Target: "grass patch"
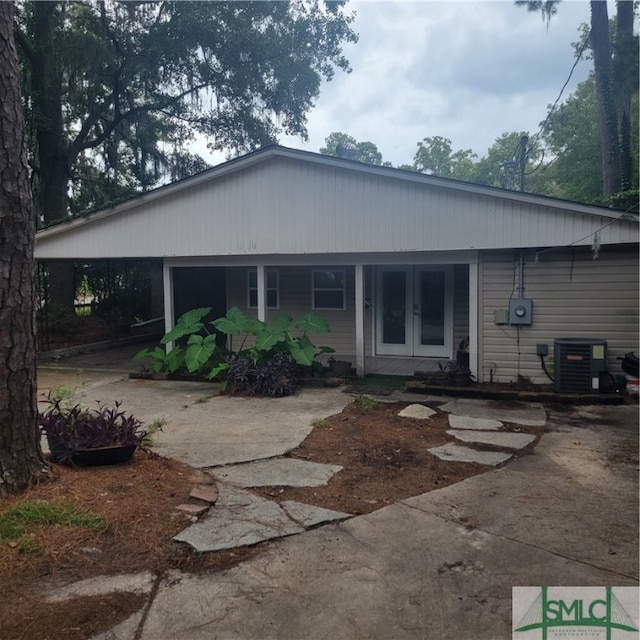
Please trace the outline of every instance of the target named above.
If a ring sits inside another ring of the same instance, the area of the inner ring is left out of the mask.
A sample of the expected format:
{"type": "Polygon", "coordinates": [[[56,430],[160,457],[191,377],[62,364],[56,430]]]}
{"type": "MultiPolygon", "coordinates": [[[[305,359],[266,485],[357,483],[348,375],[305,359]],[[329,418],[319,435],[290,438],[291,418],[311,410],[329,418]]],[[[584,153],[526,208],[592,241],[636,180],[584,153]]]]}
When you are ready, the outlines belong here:
{"type": "Polygon", "coordinates": [[[362,410],[367,411],[372,411],[378,408],[381,404],[379,400],[365,396],[360,396],[356,401],[359,405],[362,410]]]}
{"type": "Polygon", "coordinates": [[[355,380],[350,384],[348,391],[352,393],[370,394],[377,395],[388,395],[395,390],[403,390],[406,382],[413,379],[412,377],[403,376],[381,375],[371,374],[355,380]]]}
{"type": "Polygon", "coordinates": [[[153,437],[157,432],[162,431],[163,426],[166,424],[166,420],[163,418],[158,418],[148,425],[144,425],[145,435],[141,443],[145,447],[149,447],[153,445],[153,437]]]}
{"type": "Polygon", "coordinates": [[[314,418],[311,423],[313,427],[320,428],[328,428],[330,424],[328,418],[314,418]]]}
{"type": "Polygon", "coordinates": [[[78,511],[76,506],[71,502],[67,501],[55,503],[27,501],[19,504],[0,514],[0,542],[17,541],[33,532],[37,528],[53,526],[76,527],[86,527],[98,531],[104,531],[107,526],[107,521],[103,516],[91,513],[85,513],[78,511]]]}

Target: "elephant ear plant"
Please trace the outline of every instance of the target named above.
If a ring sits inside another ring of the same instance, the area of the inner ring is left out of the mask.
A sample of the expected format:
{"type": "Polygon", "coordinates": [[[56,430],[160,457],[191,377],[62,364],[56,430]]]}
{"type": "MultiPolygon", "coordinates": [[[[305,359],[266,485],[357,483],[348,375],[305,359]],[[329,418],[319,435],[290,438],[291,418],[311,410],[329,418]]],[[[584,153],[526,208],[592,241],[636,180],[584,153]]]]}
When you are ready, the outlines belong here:
{"type": "Polygon", "coordinates": [[[310,313],[295,321],[287,315],[278,315],[269,323],[248,317],[238,307],[232,307],[225,315],[209,323],[203,322],[203,318],[210,312],[210,308],[200,308],[192,310],[180,317],[175,327],[162,338],[161,343],[165,345],[177,341],[186,342],[186,347],[176,346],[166,354],[160,346],[153,351],[145,350],[136,355],[136,359],[151,357],[153,370],[157,372],[164,371],[171,373],[183,369],[190,373],[198,373],[210,379],[219,379],[227,392],[254,395],[282,396],[291,393],[295,388],[299,374],[318,375],[323,369],[316,356],[334,351],[329,347],[316,347],[309,338],[308,333],[326,333],[330,331],[327,321],[317,314],[310,313]],[[237,336],[240,342],[238,350],[221,349],[218,345],[217,334],[224,334],[229,340],[237,336]]]}
{"type": "Polygon", "coordinates": [[[41,431],[46,435],[53,461],[65,464],[81,461],[92,457],[81,454],[90,451],[100,451],[102,455],[98,458],[106,462],[95,462],[92,464],[106,464],[123,461],[131,457],[146,435],[140,420],[120,409],[121,403],[117,402],[112,407],[101,404],[95,409],[91,410],[83,407],[79,404],[72,405],[63,403],[61,399],[49,394],[47,399],[48,407],[43,411],[38,413],[38,420],[41,431]],[[105,455],[106,450],[113,450],[115,455],[105,455]]]}

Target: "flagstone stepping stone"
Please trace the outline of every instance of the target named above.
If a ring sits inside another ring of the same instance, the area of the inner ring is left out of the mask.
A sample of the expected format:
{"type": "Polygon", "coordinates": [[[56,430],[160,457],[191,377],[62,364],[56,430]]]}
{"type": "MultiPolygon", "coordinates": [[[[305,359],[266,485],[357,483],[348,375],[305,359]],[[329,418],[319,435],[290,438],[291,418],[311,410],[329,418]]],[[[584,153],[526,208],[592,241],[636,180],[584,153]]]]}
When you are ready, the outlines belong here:
{"type": "Polygon", "coordinates": [[[450,414],[449,417],[449,423],[452,428],[457,429],[468,429],[494,431],[499,429],[504,425],[500,421],[492,419],[450,414]]]}
{"type": "Polygon", "coordinates": [[[218,485],[219,495],[216,505],[217,508],[228,507],[230,508],[248,506],[255,503],[255,502],[263,499],[248,491],[228,484],[221,483],[218,485]]]}
{"type": "Polygon", "coordinates": [[[510,449],[522,449],[535,440],[535,436],[530,434],[523,433],[501,432],[486,432],[471,430],[448,430],[447,433],[453,436],[460,441],[493,445],[510,449]]]}
{"type": "Polygon", "coordinates": [[[294,501],[282,501],[281,506],[293,520],[297,522],[306,528],[322,523],[334,521],[343,520],[352,516],[352,514],[323,508],[294,501]]]}
{"type": "Polygon", "coordinates": [[[262,541],[291,535],[303,532],[309,527],[326,522],[342,520],[351,517],[351,514],[322,508],[294,501],[284,501],[282,505],[232,485],[220,483],[218,500],[205,516],[176,535],[173,539],[190,545],[198,552],[214,551],[235,548],[255,544],[262,541]]]}
{"type": "Polygon", "coordinates": [[[217,501],[219,493],[218,488],[214,485],[201,485],[193,488],[190,493],[190,497],[196,499],[201,500],[210,504],[213,504],[217,501]]]}
{"type": "Polygon", "coordinates": [[[275,502],[254,496],[255,500],[247,505],[234,507],[212,508],[207,515],[175,536],[174,540],[187,543],[199,552],[215,551],[229,549],[256,544],[263,541],[304,532],[305,528],[291,519],[284,510],[275,502]]]}
{"type": "Polygon", "coordinates": [[[520,401],[498,402],[479,399],[457,398],[440,406],[439,409],[453,414],[478,418],[486,418],[528,426],[544,426],[546,422],[546,413],[540,403],[529,403],[520,401]]]}
{"type": "Polygon", "coordinates": [[[477,463],[490,466],[495,466],[511,458],[510,454],[500,452],[480,451],[467,447],[454,444],[446,444],[441,446],[429,449],[430,453],[443,460],[449,461],[477,463]]]}
{"type": "Polygon", "coordinates": [[[210,508],[210,504],[200,504],[186,503],[178,505],[175,509],[188,515],[193,516],[198,516],[206,512],[210,508]]]}
{"type": "Polygon", "coordinates": [[[397,414],[402,417],[412,418],[417,419],[423,419],[425,420],[430,418],[438,412],[426,406],[419,404],[411,404],[406,407],[397,414]]]}
{"type": "Polygon", "coordinates": [[[331,478],[344,467],[338,465],[324,464],[290,458],[276,458],[216,468],[209,470],[215,477],[240,487],[287,486],[295,487],[318,486],[326,485],[331,478]]]}
{"type": "Polygon", "coordinates": [[[72,598],[82,596],[98,596],[112,593],[125,592],[144,594],[151,592],[155,579],[155,574],[146,571],[132,574],[120,574],[112,576],[103,575],[70,583],[60,587],[45,597],[46,602],[60,602],[72,598]]]}

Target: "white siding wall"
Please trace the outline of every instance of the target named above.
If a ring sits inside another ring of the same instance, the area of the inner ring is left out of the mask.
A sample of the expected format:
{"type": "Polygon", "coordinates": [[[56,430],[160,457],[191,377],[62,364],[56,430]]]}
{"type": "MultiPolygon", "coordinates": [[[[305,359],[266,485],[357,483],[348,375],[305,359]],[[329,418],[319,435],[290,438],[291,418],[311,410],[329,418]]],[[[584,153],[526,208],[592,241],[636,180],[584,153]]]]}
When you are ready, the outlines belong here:
{"type": "MultiPolygon", "coordinates": [[[[315,311],[329,322],[331,333],[310,336],[317,345],[329,345],[336,350],[336,356],[343,355],[354,356],[356,351],[355,340],[355,285],[354,268],[350,266],[323,266],[319,269],[344,268],[346,271],[347,284],[346,295],[346,307],[344,311],[323,310],[315,311]]],[[[297,319],[312,311],[311,274],[314,267],[267,267],[277,268],[279,275],[279,298],[280,306],[278,310],[271,309],[267,310],[267,319],[273,318],[277,313],[284,313],[297,319]]],[[[459,341],[469,335],[468,265],[455,265],[454,280],[455,285],[454,300],[454,357],[459,341]]],[[[257,309],[247,309],[247,267],[228,267],[227,272],[227,303],[229,308],[235,306],[252,317],[257,317],[257,309]]],[[[365,298],[371,303],[365,310],[365,355],[373,355],[373,268],[367,265],[364,270],[365,278],[365,298]]]]}
{"type": "Polygon", "coordinates": [[[469,269],[468,265],[454,265],[454,320],[453,343],[453,352],[454,358],[460,341],[469,336],[469,269]]]}
{"type": "Polygon", "coordinates": [[[111,213],[41,232],[36,247],[37,259],[64,258],[211,256],[287,255],[339,253],[430,251],[514,247],[563,246],[585,237],[599,229],[601,244],[638,241],[638,224],[624,221],[611,222],[609,217],[583,214],[552,200],[519,201],[497,191],[495,196],[455,187],[456,182],[436,183],[427,176],[406,175],[402,172],[372,173],[373,169],[330,165],[325,162],[276,157],[200,183],[187,183],[188,187],[136,200],[111,213]]]}
{"type": "Polygon", "coordinates": [[[524,296],[533,299],[532,325],[519,328],[507,325],[498,326],[494,322],[494,310],[508,309],[509,297],[517,295],[518,273],[518,252],[486,253],[481,256],[480,372],[488,382],[490,369],[494,369],[494,381],[507,382],[516,380],[520,374],[539,384],[551,384],[542,371],[536,352],[536,343],[547,343],[550,353],[546,360],[548,369],[553,375],[553,343],[555,338],[602,338],[608,341],[608,366],[613,373],[621,373],[620,364],[615,359],[629,351],[639,351],[638,296],[639,276],[637,247],[603,247],[598,258],[594,260],[590,251],[584,248],[542,253],[535,262],[535,251],[525,252],[524,282],[524,296]]]}
{"type": "MultiPolygon", "coordinates": [[[[312,311],[312,267],[267,267],[277,269],[279,273],[279,290],[280,306],[278,310],[268,309],[267,320],[281,312],[291,316],[296,320],[313,311],[326,319],[331,329],[331,334],[309,334],[310,339],[318,346],[329,345],[335,349],[337,354],[355,355],[355,312],[354,267],[320,267],[324,269],[346,269],[346,310],[326,310],[312,311]]],[[[227,283],[228,299],[228,307],[236,306],[248,314],[256,317],[257,310],[247,310],[247,268],[234,267],[227,269],[228,277],[227,283]]]]}

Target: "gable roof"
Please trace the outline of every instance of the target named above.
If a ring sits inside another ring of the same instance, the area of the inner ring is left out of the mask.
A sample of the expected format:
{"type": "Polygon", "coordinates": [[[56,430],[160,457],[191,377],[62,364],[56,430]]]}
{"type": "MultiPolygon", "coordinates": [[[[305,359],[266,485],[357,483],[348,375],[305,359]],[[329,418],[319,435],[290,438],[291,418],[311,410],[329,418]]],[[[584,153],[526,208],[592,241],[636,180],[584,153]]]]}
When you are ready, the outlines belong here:
{"type": "Polygon", "coordinates": [[[37,232],[36,258],[139,257],[393,251],[411,251],[591,244],[591,236],[598,230],[601,244],[638,242],[638,222],[623,212],[585,204],[480,185],[277,146],[271,146],[224,163],[186,179],[150,191],[113,207],[45,229],[37,232]]]}

